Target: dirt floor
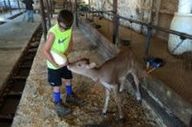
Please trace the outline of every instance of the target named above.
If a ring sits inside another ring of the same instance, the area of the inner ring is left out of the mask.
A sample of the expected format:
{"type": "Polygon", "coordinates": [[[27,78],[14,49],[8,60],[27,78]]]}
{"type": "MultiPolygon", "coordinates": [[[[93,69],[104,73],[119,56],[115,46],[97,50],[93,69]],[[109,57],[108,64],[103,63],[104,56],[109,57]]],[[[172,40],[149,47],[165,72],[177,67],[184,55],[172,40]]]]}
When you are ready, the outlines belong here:
{"type": "MultiPolygon", "coordinates": [[[[70,127],[133,127],[157,127],[162,126],[156,116],[152,115],[153,113],[148,109],[144,106],[140,105],[128,92],[124,92],[120,95],[123,97],[122,102],[123,111],[125,116],[125,121],[121,122],[117,120],[118,114],[117,107],[112,98],[109,103],[108,112],[107,116],[102,116],[101,113],[104,103],[104,91],[103,87],[99,84],[94,85],[95,83],[90,79],[83,76],[78,75],[74,74],[73,83],[72,81],[74,91],[81,99],[85,101],[84,105],[80,106],[71,106],[69,105],[72,110],[72,114],[64,118],[58,117],[55,111],[54,106],[51,95],[52,91],[50,87],[47,82],[47,71],[44,57],[42,53],[42,47],[43,43],[41,43],[40,47],[34,60],[33,65],[20,102],[19,107],[16,113],[12,127],[24,127],[28,126],[41,127],[48,127],[46,126],[55,127],[61,126],[70,127]]],[[[104,61],[97,51],[97,47],[90,43],[91,41],[87,36],[78,29],[74,29],[74,51],[69,54],[69,61],[73,61],[80,57],[82,58],[86,57],[95,62],[99,65],[104,61]]],[[[65,89],[63,88],[61,92],[63,100],[65,100],[65,89]]]]}
{"type": "MultiPolygon", "coordinates": [[[[148,127],[159,126],[159,123],[157,123],[157,119],[153,116],[149,110],[143,107],[138,103],[136,101],[131,95],[126,92],[122,93],[121,96],[123,99],[122,101],[123,109],[125,116],[125,122],[120,122],[117,120],[118,116],[118,113],[116,105],[112,97],[111,101],[110,99],[109,106],[109,111],[107,115],[105,117],[101,115],[102,108],[103,108],[105,93],[103,88],[101,84],[96,84],[90,79],[86,77],[74,74],[73,84],[74,88],[74,90],[85,102],[84,106],[80,108],[74,107],[73,111],[74,111],[72,115],[66,119],[66,122],[73,126],[91,127],[95,126],[102,127],[102,126],[109,127],[117,127],[115,126],[124,127],[132,126],[137,127],[148,127]]],[[[90,40],[84,37],[84,36],[79,30],[75,30],[74,34],[74,52],[71,53],[69,57],[69,61],[74,61],[78,58],[89,58],[91,62],[92,61],[99,65],[103,62],[102,58],[99,54],[96,47],[90,43],[89,44],[90,40]]]]}
{"type": "MultiPolygon", "coordinates": [[[[156,37],[153,37],[151,41],[151,45],[149,51],[150,56],[162,58],[166,63],[162,68],[156,70],[151,73],[152,76],[163,81],[166,85],[172,89],[186,101],[192,104],[192,92],[191,94],[192,88],[192,55],[186,56],[184,57],[186,58],[181,58],[181,56],[177,57],[170,54],[168,50],[167,45],[168,45],[166,40],[163,40],[156,37]]],[[[129,29],[124,27],[120,27],[120,39],[126,39],[130,40],[132,48],[138,58],[139,61],[144,64],[144,57],[145,45],[146,37],[143,35],[130,30],[129,29]]],[[[111,21],[107,20],[104,19],[100,20],[96,17],[95,19],[94,17],[94,22],[99,25],[101,25],[101,29],[97,29],[106,37],[112,42],[112,33],[113,27],[111,21]]],[[[92,24],[94,24],[93,21],[92,24]]]]}
{"type": "MultiPolygon", "coordinates": [[[[103,126],[108,127],[117,127],[115,126],[124,127],[132,126],[145,127],[158,126],[153,116],[150,116],[151,112],[137,103],[135,99],[129,94],[126,92],[122,93],[121,96],[123,98],[122,103],[123,107],[123,111],[125,115],[126,121],[125,119],[125,123],[122,123],[117,121],[118,113],[116,105],[113,99],[110,100],[109,105],[109,112],[107,116],[105,117],[101,117],[101,111],[103,107],[105,94],[103,88],[101,84],[97,84],[88,78],[74,74],[74,83],[72,84],[76,84],[74,88],[80,96],[82,98],[86,101],[86,103],[85,107],[81,108],[81,112],[82,112],[80,119],[80,121],[88,120],[88,122],[84,125],[82,126],[89,127],[97,126],[99,127],[103,126]],[[81,87],[78,86],[81,85],[81,87]]],[[[71,58],[79,58],[79,57],[83,58],[85,57],[90,59],[90,61],[94,61],[98,65],[102,64],[103,61],[102,58],[97,51],[97,48],[92,45],[88,43],[91,40],[81,41],[83,39],[77,38],[75,36],[75,41],[74,39],[75,45],[74,52],[71,54],[71,58]]],[[[74,121],[74,123],[78,122],[74,115],[70,120],[74,121]]],[[[81,32],[77,31],[79,36],[80,34],[81,36],[81,32]]],[[[74,59],[70,59],[71,62],[74,59]]]]}

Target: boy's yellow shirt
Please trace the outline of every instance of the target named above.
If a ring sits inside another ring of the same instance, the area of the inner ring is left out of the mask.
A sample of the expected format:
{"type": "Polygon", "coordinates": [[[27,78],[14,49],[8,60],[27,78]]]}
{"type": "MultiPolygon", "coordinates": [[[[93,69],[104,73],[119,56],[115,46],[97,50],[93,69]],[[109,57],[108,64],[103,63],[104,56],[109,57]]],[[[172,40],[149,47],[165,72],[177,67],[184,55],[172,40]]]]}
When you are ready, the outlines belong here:
{"type": "MultiPolygon", "coordinates": [[[[72,32],[72,28],[69,29],[65,31],[64,32],[60,31],[59,25],[57,24],[55,24],[48,32],[48,33],[50,32],[54,34],[55,38],[55,39],[52,45],[51,50],[55,52],[57,52],[61,54],[64,54],[67,50],[69,46],[69,44],[71,40],[72,32]]],[[[57,68],[53,65],[47,60],[47,64],[48,68],[53,69],[60,69],[58,68],[57,68]]]]}

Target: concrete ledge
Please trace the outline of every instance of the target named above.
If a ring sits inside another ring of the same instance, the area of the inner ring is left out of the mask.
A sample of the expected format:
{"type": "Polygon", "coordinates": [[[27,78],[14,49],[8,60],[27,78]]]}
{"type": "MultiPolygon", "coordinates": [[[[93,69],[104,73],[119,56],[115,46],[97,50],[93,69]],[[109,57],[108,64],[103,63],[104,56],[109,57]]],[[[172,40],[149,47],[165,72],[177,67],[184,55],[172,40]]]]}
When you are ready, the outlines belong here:
{"type": "MultiPolygon", "coordinates": [[[[0,90],[3,91],[3,89],[7,86],[5,86],[8,79],[13,75],[12,72],[17,69],[17,66],[21,59],[24,53],[28,50],[29,44],[29,43],[31,40],[33,35],[38,27],[40,27],[40,23],[38,23],[33,26],[27,26],[29,27],[33,30],[30,31],[34,32],[32,34],[28,33],[24,36],[26,36],[26,39],[24,40],[19,40],[21,37],[22,37],[22,36],[18,38],[18,40],[17,40],[14,40],[15,45],[11,40],[12,43],[10,44],[3,45],[3,43],[0,47],[0,50],[5,52],[7,58],[12,58],[10,59],[6,59],[6,62],[5,59],[1,58],[4,63],[6,64],[2,65],[5,67],[1,70],[3,71],[4,68],[6,70],[6,73],[4,73],[0,74],[0,80],[1,78],[0,85],[0,90]],[[15,54],[12,55],[12,54],[14,50],[16,50],[15,54]]],[[[0,91],[0,95],[2,94],[0,91]]]]}
{"type": "MultiPolygon", "coordinates": [[[[148,127],[154,125],[155,127],[159,127],[157,121],[151,118],[155,118],[150,115],[150,111],[145,109],[138,104],[132,97],[128,96],[126,92],[121,96],[125,97],[123,102],[125,115],[127,120],[123,125],[119,122],[115,120],[118,115],[115,102],[112,99],[109,106],[110,112],[107,117],[102,117],[100,113],[102,111],[103,103],[104,92],[101,86],[97,85],[93,86],[94,82],[86,77],[75,75],[73,81],[73,89],[77,95],[81,98],[87,102],[84,106],[70,106],[72,113],[64,118],[58,117],[55,111],[55,107],[51,97],[52,93],[52,89],[47,82],[47,71],[46,66],[45,59],[42,53],[42,49],[43,41],[41,42],[36,55],[28,78],[23,92],[22,97],[13,121],[12,127],[82,127],[95,126],[99,127],[108,126],[112,127],[121,126],[127,126],[127,125],[140,127],[140,126],[144,127],[146,126],[148,127]]],[[[78,58],[79,55],[84,57],[85,56],[89,57],[97,61],[104,62],[100,60],[101,56],[97,52],[98,48],[92,50],[92,44],[88,43],[91,41],[87,38],[85,38],[83,33],[78,29],[74,29],[74,52],[70,53],[69,60],[74,58],[78,58]]],[[[65,92],[62,88],[62,99],[65,100],[65,92]]]]}
{"type": "MultiPolygon", "coordinates": [[[[192,107],[189,103],[185,102],[182,98],[164,84],[160,80],[150,78],[152,79],[148,79],[143,83],[142,84],[142,92],[145,96],[144,99],[151,107],[162,120],[168,127],[176,127],[187,126],[190,124],[190,120],[192,115],[192,107]],[[163,112],[161,111],[164,110],[163,112]]],[[[79,25],[82,31],[89,36],[94,39],[94,40],[100,51],[100,53],[104,58],[106,60],[112,57],[117,53],[118,49],[108,40],[100,33],[87,22],[83,20],[81,20],[79,25]]]]}
{"type": "Polygon", "coordinates": [[[79,23],[80,28],[85,34],[86,35],[91,36],[89,37],[93,39],[93,41],[92,42],[97,46],[99,51],[100,51],[100,54],[105,58],[103,59],[108,59],[114,56],[118,51],[118,49],[107,39],[100,33],[87,22],[84,20],[80,21],[80,25],[79,23]]]}
{"type": "MultiPolygon", "coordinates": [[[[151,98],[162,108],[163,108],[168,115],[173,117],[174,119],[177,118],[182,121],[181,124],[182,124],[182,122],[186,125],[190,125],[189,124],[192,114],[192,106],[187,102],[186,102],[178,95],[172,90],[165,85],[162,81],[152,78],[154,79],[149,79],[144,82],[143,87],[145,89],[146,89],[151,98]]],[[[167,123],[169,123],[168,120],[167,123]]],[[[173,122],[172,120],[171,123],[173,122]]]]}

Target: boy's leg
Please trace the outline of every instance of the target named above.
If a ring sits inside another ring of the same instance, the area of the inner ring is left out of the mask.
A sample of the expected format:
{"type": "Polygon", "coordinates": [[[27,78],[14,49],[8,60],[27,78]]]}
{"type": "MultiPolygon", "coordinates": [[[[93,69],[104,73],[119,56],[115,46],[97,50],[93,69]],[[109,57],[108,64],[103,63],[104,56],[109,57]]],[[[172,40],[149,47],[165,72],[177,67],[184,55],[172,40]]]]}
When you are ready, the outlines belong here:
{"type": "Polygon", "coordinates": [[[58,115],[62,117],[63,117],[69,114],[70,112],[71,114],[71,110],[65,107],[64,106],[62,103],[61,95],[60,90],[61,82],[61,78],[59,72],[56,70],[48,69],[48,80],[50,84],[53,88],[53,92],[52,95],[53,101],[55,105],[55,109],[58,115]]]}
{"type": "Polygon", "coordinates": [[[78,98],[77,95],[75,95],[72,89],[72,87],[71,80],[69,79],[67,80],[65,80],[65,86],[66,90],[65,88],[66,92],[66,103],[72,104],[75,105],[80,105],[84,102],[78,98]]]}
{"type": "Polygon", "coordinates": [[[27,17],[28,14],[27,11],[26,9],[23,15],[23,21],[25,21],[27,17]]]}
{"type": "Polygon", "coordinates": [[[31,21],[30,20],[30,10],[27,10],[27,22],[31,21]]]}
{"type": "Polygon", "coordinates": [[[34,18],[33,15],[34,17],[33,13],[34,15],[34,10],[31,10],[31,22],[34,22],[34,18]]]}
{"type": "Polygon", "coordinates": [[[66,103],[72,104],[75,105],[81,105],[82,103],[82,102],[74,93],[72,89],[72,81],[71,81],[73,77],[72,74],[73,73],[69,70],[68,70],[66,66],[62,68],[62,70],[61,68],[62,76],[65,80],[63,80],[65,85],[66,95],[66,103]]]}
{"type": "Polygon", "coordinates": [[[32,14],[30,9],[29,12],[29,22],[32,22],[32,14]]]}
{"type": "Polygon", "coordinates": [[[53,102],[56,104],[61,103],[62,102],[61,98],[60,87],[59,86],[55,86],[54,88],[53,86],[53,96],[52,94],[53,102]]]}
{"type": "Polygon", "coordinates": [[[67,96],[69,96],[73,94],[72,85],[71,80],[69,79],[68,79],[64,80],[64,81],[66,93],[67,96]]]}
{"type": "Polygon", "coordinates": [[[33,15],[33,10],[29,10],[28,20],[29,19],[28,21],[30,22],[34,22],[33,15]]]}
{"type": "Polygon", "coordinates": [[[54,87],[53,88],[53,100],[55,104],[55,108],[58,115],[58,116],[63,117],[71,113],[71,110],[65,107],[64,106],[62,103],[61,95],[60,91],[60,87],[56,87],[58,86],[54,87]]]}

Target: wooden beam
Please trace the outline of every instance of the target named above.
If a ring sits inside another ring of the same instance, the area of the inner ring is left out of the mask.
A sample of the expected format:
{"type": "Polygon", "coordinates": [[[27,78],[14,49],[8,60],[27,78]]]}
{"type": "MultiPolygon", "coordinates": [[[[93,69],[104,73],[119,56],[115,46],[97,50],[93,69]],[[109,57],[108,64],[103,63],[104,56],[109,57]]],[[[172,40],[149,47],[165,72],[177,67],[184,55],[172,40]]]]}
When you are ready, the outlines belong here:
{"type": "Polygon", "coordinates": [[[78,15],[77,8],[78,7],[77,3],[78,5],[77,0],[75,0],[75,21],[77,28],[78,26],[78,15]]]}
{"type": "Polygon", "coordinates": [[[51,9],[50,8],[51,12],[51,17],[53,17],[54,9],[54,1],[53,0],[49,0],[50,7],[51,9]]]}
{"type": "Polygon", "coordinates": [[[12,10],[10,9],[12,9],[11,5],[10,0],[8,0],[8,5],[10,13],[11,14],[12,14],[12,10]]]}
{"type": "Polygon", "coordinates": [[[50,11],[51,8],[49,3],[48,0],[44,0],[46,1],[47,8],[46,6],[47,12],[46,17],[47,17],[49,29],[51,26],[51,20],[50,17],[51,19],[50,13],[51,15],[51,9],[50,11]]]}
{"type": "Polygon", "coordinates": [[[19,0],[17,0],[18,9],[21,10],[20,4],[19,0]]]}
{"type": "Polygon", "coordinates": [[[113,0],[113,44],[118,44],[118,39],[119,41],[118,37],[119,39],[119,19],[117,13],[118,4],[118,0],[113,0]]]}
{"type": "Polygon", "coordinates": [[[88,8],[91,8],[91,2],[92,1],[88,0],[88,8]]]}
{"type": "Polygon", "coordinates": [[[46,25],[47,27],[46,22],[46,16],[44,10],[45,9],[44,6],[43,0],[40,0],[40,10],[41,14],[42,24],[44,36],[44,40],[46,40],[47,32],[47,28],[46,25]]]}

